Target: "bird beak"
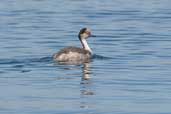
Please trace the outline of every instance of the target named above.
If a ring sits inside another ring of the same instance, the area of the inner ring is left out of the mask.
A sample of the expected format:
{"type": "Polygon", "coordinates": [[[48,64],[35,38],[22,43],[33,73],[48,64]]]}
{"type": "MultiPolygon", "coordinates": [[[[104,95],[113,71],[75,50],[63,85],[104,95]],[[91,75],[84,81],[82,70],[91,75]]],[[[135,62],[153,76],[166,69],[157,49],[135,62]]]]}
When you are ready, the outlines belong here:
{"type": "Polygon", "coordinates": [[[94,35],[92,35],[90,31],[86,31],[86,34],[90,35],[88,36],[91,37],[97,37],[94,35]]]}
{"type": "Polygon", "coordinates": [[[90,35],[90,37],[96,37],[96,35],[90,35]]]}

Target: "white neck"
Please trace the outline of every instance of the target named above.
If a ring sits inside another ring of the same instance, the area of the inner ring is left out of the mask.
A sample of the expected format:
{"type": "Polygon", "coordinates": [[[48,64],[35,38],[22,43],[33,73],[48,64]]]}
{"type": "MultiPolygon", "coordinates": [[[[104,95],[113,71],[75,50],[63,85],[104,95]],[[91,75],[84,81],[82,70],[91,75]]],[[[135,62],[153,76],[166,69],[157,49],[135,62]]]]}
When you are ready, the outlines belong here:
{"type": "Polygon", "coordinates": [[[86,39],[81,39],[81,42],[84,49],[87,50],[92,54],[92,51],[87,42],[86,39]]]}

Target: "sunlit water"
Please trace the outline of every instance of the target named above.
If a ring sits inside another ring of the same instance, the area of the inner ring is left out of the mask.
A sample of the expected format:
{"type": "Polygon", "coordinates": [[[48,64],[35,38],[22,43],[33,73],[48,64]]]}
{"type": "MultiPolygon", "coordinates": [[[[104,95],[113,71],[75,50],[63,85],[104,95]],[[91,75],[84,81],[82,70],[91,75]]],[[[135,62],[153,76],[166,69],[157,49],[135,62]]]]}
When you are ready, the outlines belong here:
{"type": "Polygon", "coordinates": [[[0,7],[0,97],[0,113],[3,114],[170,114],[171,112],[171,6],[171,0],[108,0],[104,1],[98,0],[1,0],[0,7]],[[69,46],[75,46],[79,47],[80,43],[77,37],[78,31],[83,27],[87,27],[92,29],[93,34],[97,36],[96,38],[90,38],[88,42],[95,54],[94,58],[91,62],[80,65],[61,65],[52,61],[52,55],[64,47],[69,46]]]}

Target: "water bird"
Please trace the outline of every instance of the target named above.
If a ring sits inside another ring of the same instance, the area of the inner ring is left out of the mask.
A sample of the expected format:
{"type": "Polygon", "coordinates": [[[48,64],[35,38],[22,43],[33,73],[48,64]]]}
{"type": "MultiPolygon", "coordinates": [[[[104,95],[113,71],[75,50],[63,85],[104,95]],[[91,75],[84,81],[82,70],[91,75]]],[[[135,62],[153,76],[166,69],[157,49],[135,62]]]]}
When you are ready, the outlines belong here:
{"type": "Polygon", "coordinates": [[[79,33],[78,36],[79,39],[82,45],[82,48],[74,47],[67,47],[62,49],[57,53],[53,55],[53,59],[56,61],[61,62],[75,63],[79,63],[88,62],[90,61],[93,54],[93,53],[86,40],[90,37],[95,37],[95,36],[91,34],[91,30],[87,28],[82,28],[79,33]]]}

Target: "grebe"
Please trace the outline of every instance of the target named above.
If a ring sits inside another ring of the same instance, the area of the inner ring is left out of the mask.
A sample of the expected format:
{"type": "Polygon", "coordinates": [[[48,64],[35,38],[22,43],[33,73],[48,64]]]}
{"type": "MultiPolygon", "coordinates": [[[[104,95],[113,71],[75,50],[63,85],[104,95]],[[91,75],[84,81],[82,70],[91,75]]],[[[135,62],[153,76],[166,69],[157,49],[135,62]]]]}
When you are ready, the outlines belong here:
{"type": "Polygon", "coordinates": [[[91,33],[90,29],[86,28],[82,28],[79,33],[78,36],[79,39],[82,45],[82,48],[74,47],[67,47],[61,50],[53,56],[54,60],[60,62],[69,62],[73,63],[77,62],[75,63],[89,62],[91,58],[93,53],[86,40],[87,39],[92,36],[91,33]]]}

